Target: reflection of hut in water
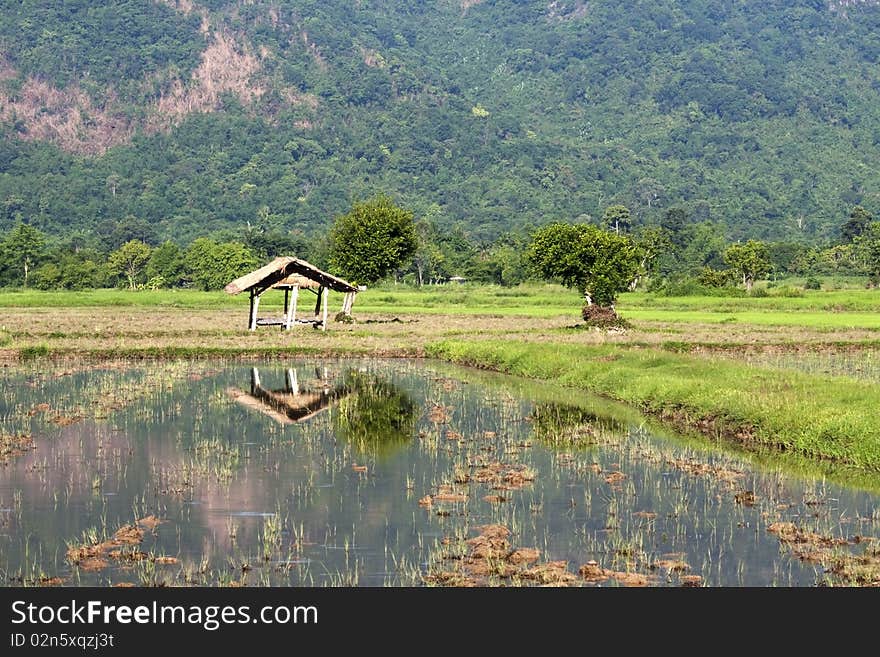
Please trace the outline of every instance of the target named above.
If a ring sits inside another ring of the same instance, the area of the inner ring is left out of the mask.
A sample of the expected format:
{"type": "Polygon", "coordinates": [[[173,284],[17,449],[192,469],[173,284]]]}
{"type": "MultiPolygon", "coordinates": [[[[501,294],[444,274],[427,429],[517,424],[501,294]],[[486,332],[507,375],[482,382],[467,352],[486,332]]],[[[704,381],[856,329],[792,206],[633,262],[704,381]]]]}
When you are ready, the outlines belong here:
{"type": "Polygon", "coordinates": [[[330,386],[325,377],[321,386],[311,389],[302,389],[299,384],[296,371],[290,367],[286,372],[286,386],[282,389],[268,389],[262,385],[258,368],[254,367],[251,372],[251,384],[249,393],[237,388],[227,388],[227,394],[235,401],[245,407],[262,413],[284,425],[305,422],[350,393],[345,385],[330,386]]]}
{"type": "Polygon", "coordinates": [[[258,326],[279,326],[284,330],[290,330],[294,324],[308,324],[326,331],[327,321],[327,297],[330,289],[344,294],[341,312],[346,316],[350,316],[352,307],[359,288],[296,257],[288,256],[276,258],[270,263],[229,283],[225,288],[226,292],[234,295],[244,291],[250,291],[250,309],[248,327],[252,332],[258,326]],[[280,289],[284,291],[284,308],[281,318],[257,317],[261,295],[270,288],[280,289]],[[300,290],[307,290],[317,295],[313,317],[297,319],[296,315],[300,290]]]}

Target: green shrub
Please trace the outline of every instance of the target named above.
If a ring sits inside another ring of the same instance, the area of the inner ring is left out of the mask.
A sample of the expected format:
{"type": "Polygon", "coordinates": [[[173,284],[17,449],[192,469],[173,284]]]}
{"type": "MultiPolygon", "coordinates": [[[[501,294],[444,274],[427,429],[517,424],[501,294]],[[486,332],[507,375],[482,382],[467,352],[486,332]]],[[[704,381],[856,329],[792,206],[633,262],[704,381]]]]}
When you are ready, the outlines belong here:
{"type": "Polygon", "coordinates": [[[791,286],[782,286],[767,292],[770,297],[798,298],[804,296],[804,292],[799,288],[791,286]]]}
{"type": "Polygon", "coordinates": [[[18,350],[18,356],[21,361],[28,361],[33,360],[47,356],[50,352],[49,347],[43,343],[39,345],[34,345],[23,347],[18,350]]]}
{"type": "Polygon", "coordinates": [[[659,296],[668,297],[703,296],[724,297],[746,297],[746,291],[729,284],[719,286],[702,284],[699,280],[689,277],[654,280],[647,290],[655,293],[659,296]]]}
{"type": "Polygon", "coordinates": [[[731,286],[735,283],[735,273],[731,270],[717,270],[707,266],[701,269],[696,279],[699,284],[706,287],[717,288],[721,288],[731,286]]]}

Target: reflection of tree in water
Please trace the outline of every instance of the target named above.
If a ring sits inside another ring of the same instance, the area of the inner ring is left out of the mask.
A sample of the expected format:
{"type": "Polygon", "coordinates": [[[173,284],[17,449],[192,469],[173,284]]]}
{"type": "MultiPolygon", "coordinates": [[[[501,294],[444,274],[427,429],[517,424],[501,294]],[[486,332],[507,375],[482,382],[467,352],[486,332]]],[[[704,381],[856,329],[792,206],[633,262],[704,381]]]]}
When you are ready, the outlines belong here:
{"type": "Polygon", "coordinates": [[[600,416],[583,408],[571,405],[552,403],[537,403],[528,417],[532,425],[534,438],[549,443],[574,443],[581,442],[586,444],[595,443],[599,437],[612,432],[619,432],[625,428],[621,422],[608,416],[600,416]]]}
{"type": "Polygon", "coordinates": [[[346,387],[349,393],[339,404],[333,420],[335,434],[343,441],[348,443],[361,452],[373,455],[387,455],[407,444],[413,436],[416,411],[416,405],[408,395],[393,384],[373,374],[351,371],[346,375],[346,387]]]}

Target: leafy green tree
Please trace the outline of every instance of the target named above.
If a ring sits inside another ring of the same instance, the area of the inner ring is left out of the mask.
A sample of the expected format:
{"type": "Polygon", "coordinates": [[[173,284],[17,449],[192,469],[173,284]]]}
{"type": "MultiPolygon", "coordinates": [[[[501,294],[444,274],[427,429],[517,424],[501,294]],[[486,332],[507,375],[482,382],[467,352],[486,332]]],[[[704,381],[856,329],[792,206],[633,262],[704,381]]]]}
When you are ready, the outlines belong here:
{"type": "Polygon", "coordinates": [[[131,240],[109,255],[108,263],[109,271],[115,275],[124,276],[128,283],[129,289],[136,289],[137,285],[142,282],[143,275],[152,254],[152,250],[150,246],[139,240],[131,240]]]}
{"type": "Polygon", "coordinates": [[[546,278],[557,279],[568,287],[576,288],[583,295],[588,306],[594,303],[603,308],[608,308],[612,311],[618,293],[626,290],[638,273],[642,257],[641,251],[629,237],[618,235],[587,224],[569,224],[558,222],[539,229],[534,235],[528,251],[528,257],[538,274],[546,278]]]}
{"type": "Polygon", "coordinates": [[[441,233],[440,240],[440,245],[445,266],[445,277],[456,276],[472,277],[480,254],[479,250],[471,238],[463,222],[456,222],[451,229],[441,233]]]}
{"type": "Polygon", "coordinates": [[[865,264],[865,268],[873,285],[880,285],[880,222],[871,222],[861,234],[855,240],[854,244],[859,252],[865,264]]]}
{"type": "Polygon", "coordinates": [[[269,260],[275,257],[291,255],[304,258],[309,247],[301,232],[294,233],[286,232],[283,226],[283,216],[270,212],[269,206],[262,206],[257,213],[257,217],[254,223],[249,222],[244,233],[244,243],[261,259],[269,260]]]}
{"type": "Polygon", "coordinates": [[[34,227],[20,221],[7,235],[2,244],[3,259],[8,267],[23,274],[23,285],[27,288],[30,271],[44,253],[45,243],[45,236],[41,231],[34,227]]]}
{"type": "Polygon", "coordinates": [[[55,289],[77,290],[104,287],[108,281],[108,273],[105,267],[96,263],[99,258],[98,254],[89,250],[84,250],[78,253],[71,252],[63,249],[56,249],[52,253],[49,260],[33,271],[32,276],[33,287],[44,290],[55,289]]]}
{"type": "Polygon", "coordinates": [[[422,220],[416,223],[416,230],[418,238],[418,246],[412,260],[412,268],[416,276],[416,282],[420,287],[427,282],[436,283],[447,275],[445,269],[445,258],[440,246],[440,237],[436,226],[428,220],[422,220]]]}
{"type": "Polygon", "coordinates": [[[685,228],[687,220],[687,214],[682,208],[673,207],[666,211],[663,216],[660,223],[661,227],[666,231],[668,239],[675,248],[682,248],[685,244],[686,240],[685,233],[685,228]]]}
{"type": "Polygon", "coordinates": [[[106,265],[101,263],[101,259],[98,254],[86,251],[76,254],[68,254],[62,257],[60,266],[62,274],[61,284],[64,289],[73,290],[101,288],[108,286],[110,274],[106,265]]]}
{"type": "Polygon", "coordinates": [[[334,433],[344,442],[350,445],[361,454],[380,457],[389,455],[412,441],[417,407],[408,394],[389,381],[377,376],[354,371],[346,373],[345,384],[349,393],[341,399],[333,416],[334,433]]]}
{"type": "Polygon", "coordinates": [[[657,272],[660,260],[671,251],[671,243],[665,231],[657,226],[642,226],[633,237],[642,254],[642,260],[640,264],[640,275],[649,275],[657,272]]]}
{"type": "Polygon", "coordinates": [[[364,202],[356,203],[350,212],[336,218],[330,232],[330,264],[352,282],[374,284],[393,271],[407,264],[416,252],[418,241],[412,212],[396,206],[390,197],[381,195],[364,202]]]}
{"type": "Polygon", "coordinates": [[[496,244],[491,251],[490,256],[497,266],[498,273],[495,282],[501,285],[510,287],[524,282],[528,276],[528,263],[525,258],[526,247],[519,247],[514,244],[496,244]]]}
{"type": "Polygon", "coordinates": [[[185,274],[185,265],[183,252],[177,244],[169,240],[163,243],[153,251],[146,268],[146,278],[152,280],[162,280],[165,286],[172,287],[178,286],[183,282],[185,274]]]}
{"type": "Polygon", "coordinates": [[[721,288],[730,285],[735,282],[736,273],[731,270],[719,270],[706,266],[701,269],[696,279],[698,283],[704,286],[709,287],[721,288]]]}
{"type": "Polygon", "coordinates": [[[617,233],[626,233],[630,231],[632,219],[630,210],[625,205],[612,205],[605,209],[601,222],[602,226],[617,233]]]}
{"type": "Polygon", "coordinates": [[[821,274],[840,274],[847,275],[866,274],[867,270],[864,258],[864,250],[857,248],[858,240],[852,244],[839,244],[823,249],[809,249],[800,254],[792,266],[794,273],[810,275],[821,274]]]}
{"type": "Polygon", "coordinates": [[[726,244],[723,225],[715,222],[706,221],[688,225],[683,231],[684,245],[675,254],[679,264],[679,270],[691,273],[697,271],[706,266],[718,268],[724,265],[723,254],[726,244]]]}
{"type": "Polygon", "coordinates": [[[36,289],[43,290],[47,290],[56,289],[62,287],[62,270],[55,262],[48,262],[34,270],[32,278],[33,285],[36,289]]]}
{"type": "Polygon", "coordinates": [[[771,263],[766,243],[754,240],[750,240],[743,244],[733,244],[724,251],[724,260],[742,279],[747,291],[751,291],[755,281],[759,277],[767,274],[771,269],[771,263]]]}
{"type": "Polygon", "coordinates": [[[258,267],[260,262],[250,249],[240,242],[224,242],[218,243],[208,238],[199,238],[193,242],[186,251],[184,258],[186,269],[191,280],[198,287],[204,290],[221,289],[227,284],[236,278],[258,267]]]}
{"type": "Polygon", "coordinates": [[[781,274],[790,273],[794,273],[795,264],[802,253],[808,249],[804,245],[793,242],[773,242],[768,244],[769,255],[771,262],[773,271],[781,274]]]}
{"type": "Polygon", "coordinates": [[[25,201],[19,194],[13,193],[5,197],[3,204],[3,214],[5,219],[10,223],[21,223],[24,217],[25,201]]]}
{"type": "Polygon", "coordinates": [[[109,250],[119,249],[125,243],[136,240],[151,245],[158,243],[154,224],[130,214],[118,221],[106,220],[97,225],[96,231],[102,243],[109,250]]]}
{"type": "Polygon", "coordinates": [[[853,207],[846,222],[841,226],[841,235],[845,243],[852,243],[854,239],[863,234],[873,220],[873,216],[862,206],[858,205],[853,207]]]}

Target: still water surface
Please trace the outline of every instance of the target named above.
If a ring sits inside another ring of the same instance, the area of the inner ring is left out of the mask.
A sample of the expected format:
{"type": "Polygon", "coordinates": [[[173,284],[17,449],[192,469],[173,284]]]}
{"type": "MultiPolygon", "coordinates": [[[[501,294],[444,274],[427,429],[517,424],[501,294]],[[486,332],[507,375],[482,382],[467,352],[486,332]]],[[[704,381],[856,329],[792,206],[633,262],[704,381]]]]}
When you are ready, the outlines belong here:
{"type": "MultiPolygon", "coordinates": [[[[540,562],[563,561],[573,575],[587,562],[607,572],[641,574],[649,585],[794,586],[855,582],[853,572],[872,563],[880,516],[872,486],[843,486],[821,477],[798,475],[672,435],[629,408],[569,391],[427,361],[387,360],[290,360],[240,364],[194,362],[103,366],[67,371],[7,368],[2,375],[0,433],[32,435],[35,448],[0,458],[0,575],[5,585],[56,584],[378,586],[423,585],[430,575],[455,568],[449,546],[462,543],[490,523],[508,527],[510,547],[537,548],[540,562]]],[[[503,575],[503,569],[477,583],[530,583],[503,575]]],[[[598,582],[613,587],[629,580],[609,577],[598,582]]]]}

